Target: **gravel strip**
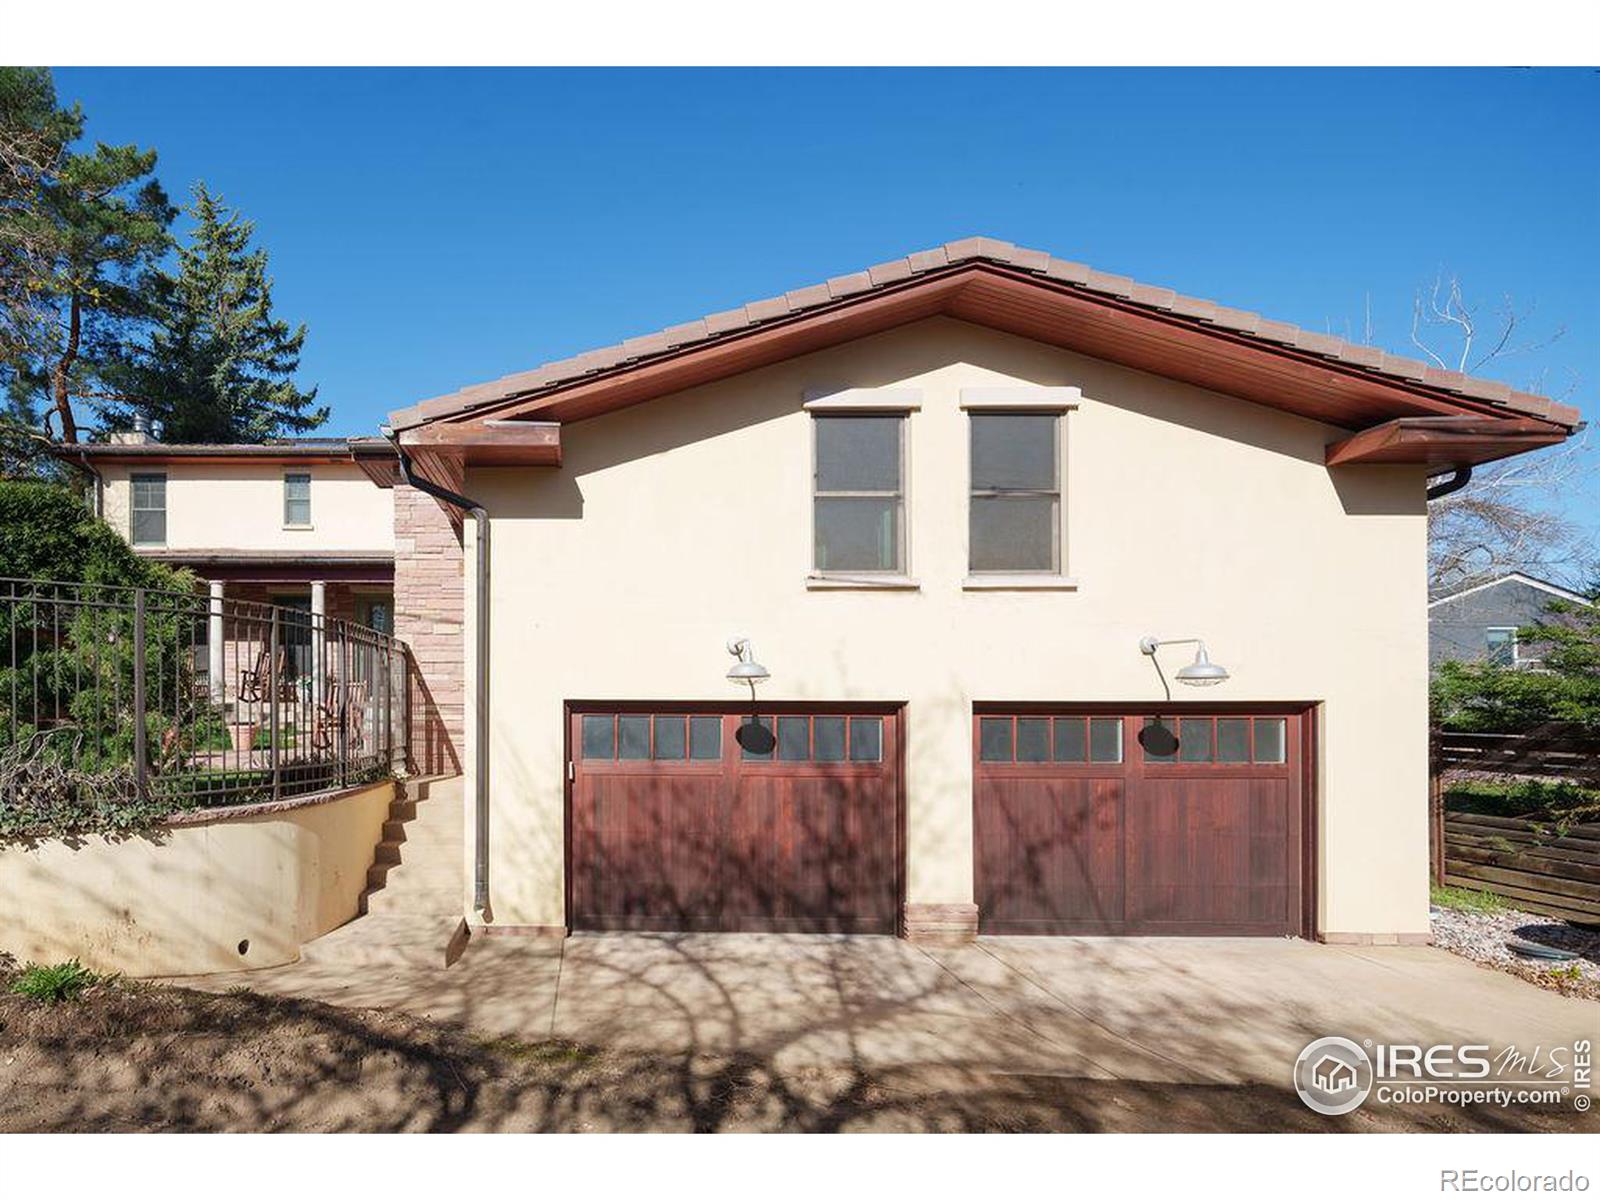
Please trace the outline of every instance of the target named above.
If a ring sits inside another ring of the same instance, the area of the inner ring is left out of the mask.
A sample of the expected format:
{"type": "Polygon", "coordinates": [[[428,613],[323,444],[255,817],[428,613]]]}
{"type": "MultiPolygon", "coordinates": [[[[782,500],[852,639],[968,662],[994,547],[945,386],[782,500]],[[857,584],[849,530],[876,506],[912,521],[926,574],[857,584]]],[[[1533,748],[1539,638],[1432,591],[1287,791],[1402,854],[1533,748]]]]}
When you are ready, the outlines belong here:
{"type": "Polygon", "coordinates": [[[1537,985],[1571,996],[1600,1001],[1600,929],[1581,927],[1554,918],[1511,909],[1488,913],[1448,908],[1434,908],[1431,919],[1434,944],[1480,964],[1510,973],[1537,985]],[[1565,962],[1550,962],[1518,956],[1506,945],[1512,938],[1576,952],[1581,957],[1565,962]]]}

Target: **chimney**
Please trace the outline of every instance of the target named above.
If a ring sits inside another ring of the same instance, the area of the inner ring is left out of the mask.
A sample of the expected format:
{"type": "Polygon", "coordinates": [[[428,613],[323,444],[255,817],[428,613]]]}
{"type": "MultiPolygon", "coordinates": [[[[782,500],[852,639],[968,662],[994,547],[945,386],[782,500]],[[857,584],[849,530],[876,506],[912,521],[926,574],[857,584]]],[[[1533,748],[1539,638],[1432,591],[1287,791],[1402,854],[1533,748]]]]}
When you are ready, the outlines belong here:
{"type": "Polygon", "coordinates": [[[132,429],[127,431],[115,431],[110,436],[110,444],[123,445],[142,445],[159,441],[159,437],[152,432],[152,424],[147,414],[140,412],[134,415],[132,429]]]}

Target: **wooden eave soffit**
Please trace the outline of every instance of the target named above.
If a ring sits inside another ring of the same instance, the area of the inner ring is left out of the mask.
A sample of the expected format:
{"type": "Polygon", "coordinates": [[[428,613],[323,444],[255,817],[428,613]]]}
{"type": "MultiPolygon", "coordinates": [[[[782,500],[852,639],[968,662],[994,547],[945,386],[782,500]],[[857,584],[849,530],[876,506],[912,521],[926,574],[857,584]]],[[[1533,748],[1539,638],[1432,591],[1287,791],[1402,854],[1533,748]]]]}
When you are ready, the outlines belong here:
{"type": "Polygon", "coordinates": [[[403,431],[399,436],[401,447],[418,457],[431,457],[470,466],[540,465],[560,466],[561,461],[560,425],[555,422],[487,419],[463,423],[436,422],[403,431]]]}
{"type": "Polygon", "coordinates": [[[1571,432],[1560,426],[1534,418],[1471,416],[1440,416],[1436,417],[1402,417],[1376,425],[1327,446],[1325,460],[1329,467],[1366,463],[1415,464],[1447,468],[1482,464],[1562,442],[1571,432]]]}

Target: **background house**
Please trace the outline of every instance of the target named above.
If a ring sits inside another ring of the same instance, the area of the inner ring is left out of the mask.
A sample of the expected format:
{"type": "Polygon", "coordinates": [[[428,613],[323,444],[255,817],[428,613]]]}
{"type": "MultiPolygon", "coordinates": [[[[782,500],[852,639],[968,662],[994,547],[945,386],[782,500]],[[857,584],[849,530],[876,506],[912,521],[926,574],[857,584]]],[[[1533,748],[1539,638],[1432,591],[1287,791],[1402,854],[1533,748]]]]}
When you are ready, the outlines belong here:
{"type": "Polygon", "coordinates": [[[1435,668],[1444,661],[1485,662],[1508,667],[1536,666],[1539,659],[1538,647],[1525,644],[1516,636],[1519,628],[1545,620],[1560,621],[1562,616],[1546,611],[1553,600],[1582,604],[1590,602],[1584,595],[1519,572],[1512,572],[1434,597],[1428,604],[1430,668],[1435,668]]]}

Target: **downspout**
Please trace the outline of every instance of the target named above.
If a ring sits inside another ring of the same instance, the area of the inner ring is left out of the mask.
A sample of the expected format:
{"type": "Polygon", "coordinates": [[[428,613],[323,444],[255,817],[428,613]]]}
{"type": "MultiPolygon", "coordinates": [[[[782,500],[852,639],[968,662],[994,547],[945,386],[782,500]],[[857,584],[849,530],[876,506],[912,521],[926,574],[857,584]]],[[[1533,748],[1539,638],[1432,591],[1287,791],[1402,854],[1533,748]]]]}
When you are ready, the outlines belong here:
{"type": "Polygon", "coordinates": [[[87,455],[80,452],[76,461],[92,478],[92,495],[91,510],[93,517],[102,518],[104,514],[104,477],[98,468],[94,466],[87,455]]]}
{"type": "Polygon", "coordinates": [[[1437,483],[1427,488],[1425,495],[1426,501],[1432,501],[1451,494],[1467,486],[1472,477],[1472,468],[1470,464],[1452,468],[1452,473],[1437,483]]]}
{"type": "Polygon", "coordinates": [[[487,510],[478,502],[446,488],[417,474],[410,456],[404,451],[395,432],[386,426],[380,430],[396,451],[402,476],[409,486],[471,515],[475,523],[476,540],[475,645],[476,662],[474,740],[475,753],[474,796],[475,825],[473,907],[480,916],[487,917],[489,906],[489,651],[490,601],[490,524],[487,510]]]}

